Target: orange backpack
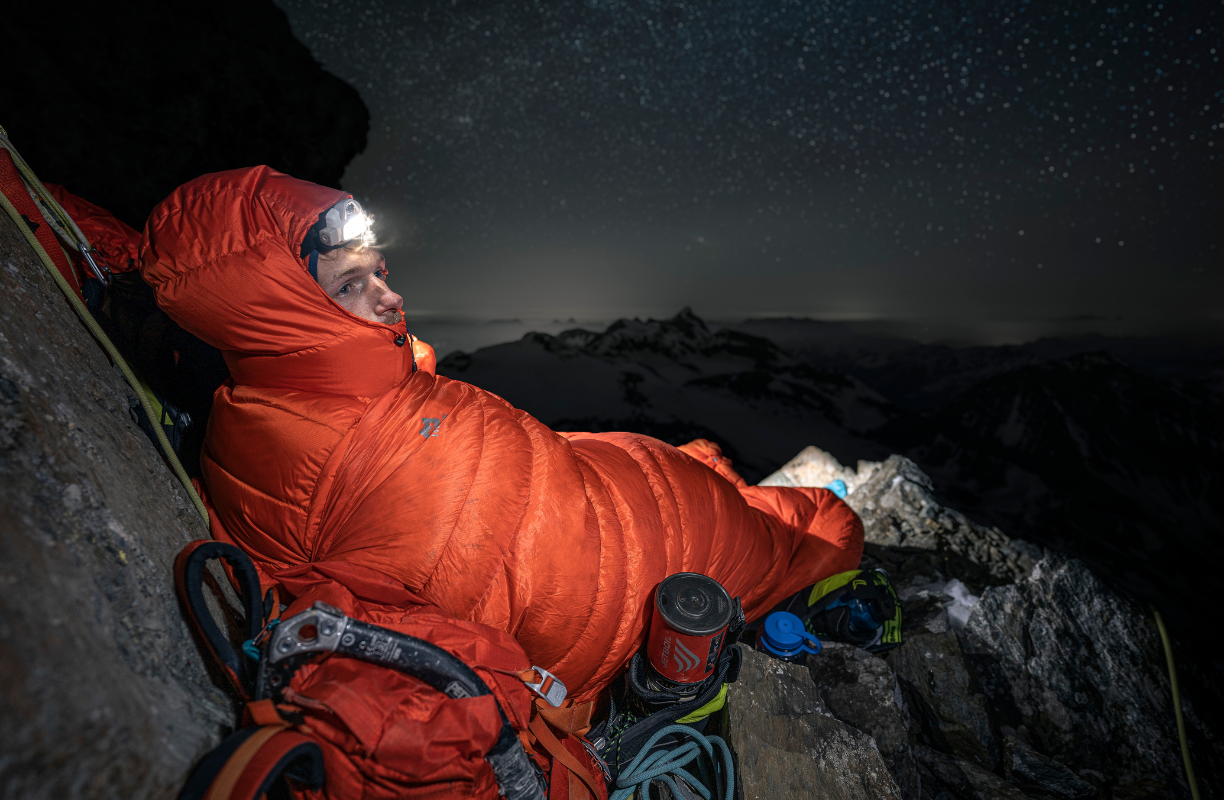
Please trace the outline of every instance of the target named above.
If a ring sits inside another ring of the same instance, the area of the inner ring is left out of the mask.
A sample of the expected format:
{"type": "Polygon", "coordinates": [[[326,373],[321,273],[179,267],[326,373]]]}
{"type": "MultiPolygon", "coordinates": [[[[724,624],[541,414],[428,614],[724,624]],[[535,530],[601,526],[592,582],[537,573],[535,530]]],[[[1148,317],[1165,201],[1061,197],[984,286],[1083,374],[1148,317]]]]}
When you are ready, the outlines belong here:
{"type": "Polygon", "coordinates": [[[283,570],[261,603],[259,577],[249,559],[235,546],[214,541],[192,542],[175,560],[176,586],[194,629],[245,705],[243,726],[203,759],[185,785],[179,800],[259,800],[283,775],[295,796],[325,800],[458,797],[518,800],[606,800],[606,785],[582,735],[589,726],[590,706],[572,706],[559,680],[531,665],[513,637],[482,624],[460,620],[423,601],[397,581],[368,568],[346,563],[316,563],[283,570]],[[204,566],[212,558],[222,558],[243,599],[248,637],[241,653],[232,647],[204,606],[204,566]]]}

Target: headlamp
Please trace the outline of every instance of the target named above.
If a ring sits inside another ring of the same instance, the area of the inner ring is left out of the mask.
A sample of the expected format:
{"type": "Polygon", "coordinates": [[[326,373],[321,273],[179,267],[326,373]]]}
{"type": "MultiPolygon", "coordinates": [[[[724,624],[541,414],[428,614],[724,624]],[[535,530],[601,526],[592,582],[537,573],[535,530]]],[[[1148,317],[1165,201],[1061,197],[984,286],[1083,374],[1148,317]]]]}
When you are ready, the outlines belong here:
{"type": "Polygon", "coordinates": [[[353,199],[344,199],[326,211],[324,218],[324,226],[319,232],[319,242],[328,249],[365,236],[370,230],[370,221],[359,203],[353,199]]]}

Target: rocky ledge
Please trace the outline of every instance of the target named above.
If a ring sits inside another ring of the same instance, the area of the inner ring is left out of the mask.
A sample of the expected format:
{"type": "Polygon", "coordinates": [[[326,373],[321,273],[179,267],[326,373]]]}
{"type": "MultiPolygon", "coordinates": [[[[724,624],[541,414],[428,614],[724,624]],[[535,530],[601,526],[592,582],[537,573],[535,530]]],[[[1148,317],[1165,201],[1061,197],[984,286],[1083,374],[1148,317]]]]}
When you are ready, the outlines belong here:
{"type": "MultiPolygon", "coordinates": [[[[1164,651],[1153,613],[1118,588],[1106,585],[1080,561],[1048,551],[977,524],[933,501],[931,481],[913,462],[899,456],[847,470],[825,452],[810,446],[763,484],[814,486],[839,478],[851,487],[847,501],[864,517],[867,543],[863,566],[883,566],[892,576],[905,610],[905,644],[879,656],[831,642],[804,664],[785,663],[751,650],[730,696],[731,734],[744,800],[811,797],[933,800],[1087,798],[1131,800],[1190,796],[1181,754],[1164,651]]],[[[1190,747],[1202,797],[1218,797],[1224,748],[1219,671],[1175,645],[1190,747]]]]}

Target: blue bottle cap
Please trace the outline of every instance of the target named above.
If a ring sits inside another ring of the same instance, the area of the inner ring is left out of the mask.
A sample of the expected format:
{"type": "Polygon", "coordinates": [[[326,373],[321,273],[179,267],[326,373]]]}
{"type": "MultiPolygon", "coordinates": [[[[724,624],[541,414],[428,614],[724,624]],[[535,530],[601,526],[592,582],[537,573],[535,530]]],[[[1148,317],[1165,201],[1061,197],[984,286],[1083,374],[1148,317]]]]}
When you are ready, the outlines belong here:
{"type": "Polygon", "coordinates": [[[780,611],[769,614],[761,629],[760,641],[767,651],[782,658],[794,657],[804,653],[818,654],[821,649],[820,641],[805,630],[804,624],[797,616],[788,612],[780,611]]]}

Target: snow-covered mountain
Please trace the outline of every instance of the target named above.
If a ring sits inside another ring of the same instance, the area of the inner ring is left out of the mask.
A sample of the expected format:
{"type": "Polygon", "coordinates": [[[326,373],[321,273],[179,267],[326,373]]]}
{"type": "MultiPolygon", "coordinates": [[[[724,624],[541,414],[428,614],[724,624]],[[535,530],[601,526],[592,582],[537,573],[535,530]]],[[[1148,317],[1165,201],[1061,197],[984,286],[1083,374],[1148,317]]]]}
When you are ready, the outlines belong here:
{"type": "Polygon", "coordinates": [[[850,326],[806,320],[768,320],[721,326],[708,325],[687,309],[670,320],[621,320],[602,332],[571,330],[556,336],[528,334],[522,340],[445,358],[438,371],[493,391],[559,430],[634,430],[678,444],[700,436],[720,442],[747,480],[757,481],[783,464],[801,443],[815,443],[847,464],[904,453],[933,477],[941,502],[964,510],[971,518],[1017,536],[1081,556],[1117,583],[1163,605],[1175,620],[1188,625],[1205,592],[1203,581],[1185,580],[1185,567],[1224,558],[1224,347],[1167,340],[1090,338],[1046,340],[1020,346],[956,348],[857,333],[850,326]]]}
{"type": "Polygon", "coordinates": [[[556,336],[532,333],[515,342],[449,356],[440,363],[438,372],[494,392],[558,430],[612,431],[633,430],[677,444],[703,437],[718,441],[748,481],[761,479],[791,457],[798,441],[816,441],[846,463],[889,455],[866,435],[898,415],[891,403],[857,379],[840,372],[817,368],[789,355],[767,339],[732,330],[713,331],[688,309],[669,320],[620,320],[601,333],[575,329],[556,336]]]}

